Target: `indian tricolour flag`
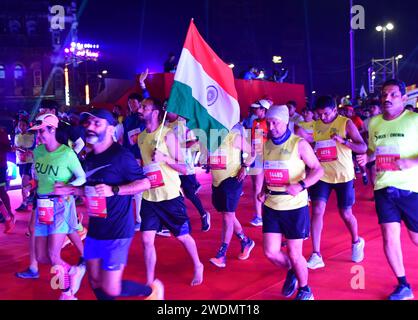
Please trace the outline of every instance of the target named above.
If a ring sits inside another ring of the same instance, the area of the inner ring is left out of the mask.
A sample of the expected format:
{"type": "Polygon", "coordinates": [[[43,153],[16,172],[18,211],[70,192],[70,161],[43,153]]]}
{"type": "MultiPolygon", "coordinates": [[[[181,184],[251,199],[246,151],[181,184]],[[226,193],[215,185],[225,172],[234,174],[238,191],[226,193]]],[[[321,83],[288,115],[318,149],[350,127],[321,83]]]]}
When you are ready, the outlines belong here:
{"type": "Polygon", "coordinates": [[[210,131],[214,129],[219,130],[228,131],[239,122],[240,110],[237,97],[232,70],[217,55],[202,38],[192,20],[190,25],[175,75],[174,82],[171,92],[167,110],[169,112],[173,112],[187,119],[187,126],[191,129],[201,129],[206,133],[208,141],[208,149],[215,150],[219,143],[218,139],[210,139],[210,131]]]}

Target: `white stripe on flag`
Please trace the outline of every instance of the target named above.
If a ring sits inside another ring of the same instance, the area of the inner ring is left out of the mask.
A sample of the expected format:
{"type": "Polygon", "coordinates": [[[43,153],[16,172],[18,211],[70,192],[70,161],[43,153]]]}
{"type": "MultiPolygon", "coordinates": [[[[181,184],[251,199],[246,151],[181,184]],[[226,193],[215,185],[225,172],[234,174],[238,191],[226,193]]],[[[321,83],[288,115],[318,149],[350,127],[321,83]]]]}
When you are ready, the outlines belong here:
{"type": "Polygon", "coordinates": [[[205,72],[201,64],[193,56],[188,49],[183,48],[175,76],[175,80],[191,87],[193,98],[197,100],[202,106],[206,108],[209,114],[223,125],[229,130],[240,121],[240,108],[237,100],[231,96],[215,81],[205,72]],[[208,98],[208,88],[211,88],[212,97],[217,95],[217,99],[213,98],[209,107],[208,98]]]}

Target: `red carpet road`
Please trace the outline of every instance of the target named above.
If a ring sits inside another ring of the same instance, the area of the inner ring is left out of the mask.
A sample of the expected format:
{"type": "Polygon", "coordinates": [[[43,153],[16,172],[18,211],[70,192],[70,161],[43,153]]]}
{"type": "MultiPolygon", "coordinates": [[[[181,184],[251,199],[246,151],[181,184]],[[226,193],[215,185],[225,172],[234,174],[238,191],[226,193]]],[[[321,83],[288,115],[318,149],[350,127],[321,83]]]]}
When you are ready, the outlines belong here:
{"type": "MultiPolygon", "coordinates": [[[[169,300],[282,300],[281,291],[286,271],[277,269],[264,256],[262,246],[262,230],[249,224],[253,214],[251,178],[247,178],[237,215],[243,225],[245,232],[257,243],[248,261],[241,261],[237,258],[240,248],[239,242],[235,236],[228,252],[226,269],[219,269],[209,263],[209,259],[215,255],[220,244],[221,216],[216,213],[211,204],[211,177],[202,171],[197,175],[202,187],[199,194],[205,207],[212,215],[212,229],[206,233],[200,232],[200,219],[198,213],[191,203],[186,200],[195,238],[201,259],[205,266],[205,282],[199,287],[189,287],[193,272],[192,264],[180,243],[174,238],[156,238],[157,260],[156,276],[165,284],[165,297],[169,300]]],[[[396,285],[396,281],[385,259],[380,231],[375,212],[371,187],[364,187],[359,179],[356,184],[356,202],[354,212],[358,219],[360,235],[366,239],[365,260],[359,264],[351,263],[351,238],[337,212],[335,194],[331,198],[326,212],[322,242],[322,254],[327,267],[309,272],[309,282],[316,300],[384,300],[393,290],[396,285]]],[[[61,292],[51,289],[49,267],[42,266],[40,270],[41,278],[36,280],[25,280],[16,278],[14,273],[28,267],[28,239],[25,235],[30,212],[17,214],[17,226],[11,235],[1,233],[4,226],[0,224],[0,300],[57,300],[61,292]]],[[[140,233],[136,233],[130,252],[128,264],[124,278],[141,282],[145,282],[144,262],[140,233]]],[[[407,276],[413,288],[418,291],[418,267],[417,250],[409,239],[405,228],[402,228],[402,238],[407,276]]],[[[85,276],[77,296],[80,300],[95,299],[85,276]]],[[[70,246],[63,250],[63,257],[73,264],[78,260],[76,250],[70,246]]],[[[21,199],[19,191],[10,191],[13,210],[19,206],[21,199]]],[[[311,252],[311,240],[306,240],[304,250],[307,259],[311,252]]],[[[78,210],[86,210],[81,205],[78,210]]],[[[87,225],[87,217],[83,223],[87,225]]]]}

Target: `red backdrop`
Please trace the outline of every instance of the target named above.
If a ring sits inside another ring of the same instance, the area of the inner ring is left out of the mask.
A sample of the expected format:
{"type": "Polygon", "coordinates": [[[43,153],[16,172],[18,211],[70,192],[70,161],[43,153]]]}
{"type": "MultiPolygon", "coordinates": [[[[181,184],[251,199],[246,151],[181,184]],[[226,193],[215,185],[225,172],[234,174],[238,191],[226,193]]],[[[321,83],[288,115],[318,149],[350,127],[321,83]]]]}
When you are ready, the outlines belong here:
{"type": "MultiPolygon", "coordinates": [[[[300,110],[305,106],[305,90],[303,85],[283,83],[278,83],[256,80],[247,80],[235,79],[235,84],[238,94],[238,98],[241,110],[241,116],[246,116],[248,112],[248,107],[255,101],[267,96],[271,98],[275,104],[284,104],[290,100],[295,100],[297,103],[297,109],[300,110]]],[[[156,74],[150,74],[146,81],[147,88],[152,96],[161,100],[168,99],[174,79],[174,74],[168,73],[160,73],[156,74]]],[[[139,85],[127,91],[123,96],[118,99],[115,103],[120,105],[126,109],[128,96],[133,92],[141,92],[139,85]]]]}

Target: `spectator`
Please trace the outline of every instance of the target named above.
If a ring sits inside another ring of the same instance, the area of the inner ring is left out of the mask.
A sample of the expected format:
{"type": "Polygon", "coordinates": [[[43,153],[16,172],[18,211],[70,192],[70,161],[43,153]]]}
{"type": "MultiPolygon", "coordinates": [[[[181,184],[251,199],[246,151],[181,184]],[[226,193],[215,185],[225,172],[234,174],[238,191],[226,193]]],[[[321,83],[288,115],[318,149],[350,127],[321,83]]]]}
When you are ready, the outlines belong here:
{"type": "Polygon", "coordinates": [[[18,132],[14,139],[14,149],[16,153],[16,162],[19,168],[19,172],[22,179],[22,203],[16,210],[17,212],[28,211],[28,203],[29,195],[27,187],[29,184],[31,177],[31,171],[33,163],[33,150],[35,146],[35,137],[33,133],[28,131],[29,125],[28,121],[24,119],[20,119],[18,123],[18,132]]]}
{"type": "Polygon", "coordinates": [[[293,134],[294,133],[294,129],[296,123],[297,124],[302,121],[303,121],[303,117],[299,114],[296,111],[297,104],[296,101],[291,100],[290,102],[289,100],[286,104],[289,110],[289,128],[293,134]]]}
{"type": "MultiPolygon", "coordinates": [[[[67,146],[72,145],[72,149],[78,154],[82,151],[85,145],[84,141],[80,134],[79,130],[73,128],[70,123],[67,122],[60,119],[57,131],[56,132],[56,137],[59,143],[67,146]]],[[[39,109],[39,115],[45,114],[49,114],[58,115],[58,110],[59,106],[57,102],[53,100],[45,100],[41,102],[39,109]]]]}
{"type": "Polygon", "coordinates": [[[170,53],[167,60],[164,63],[164,72],[167,73],[175,73],[177,67],[177,63],[175,61],[175,57],[174,53],[170,53]]]}
{"type": "Polygon", "coordinates": [[[118,123],[123,123],[124,117],[122,113],[122,107],[119,105],[115,105],[113,109],[113,113],[116,114],[118,123]]]}
{"type": "Polygon", "coordinates": [[[255,114],[256,108],[253,107],[253,105],[251,105],[248,110],[248,115],[243,121],[242,125],[247,129],[251,129],[253,124],[254,120],[257,119],[257,115],[255,114]]]}
{"type": "Polygon", "coordinates": [[[243,79],[246,80],[250,80],[257,79],[257,69],[252,66],[250,66],[249,69],[244,75],[243,79]]]}

